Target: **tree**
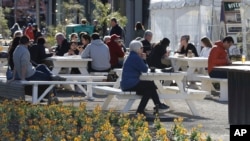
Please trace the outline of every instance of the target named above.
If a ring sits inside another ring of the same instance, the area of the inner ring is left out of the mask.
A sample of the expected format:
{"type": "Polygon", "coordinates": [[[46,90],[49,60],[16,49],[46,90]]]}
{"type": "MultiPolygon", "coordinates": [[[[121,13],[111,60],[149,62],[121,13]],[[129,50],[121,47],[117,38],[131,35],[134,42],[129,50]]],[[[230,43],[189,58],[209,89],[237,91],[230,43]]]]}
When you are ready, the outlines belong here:
{"type": "Polygon", "coordinates": [[[93,12],[94,18],[101,24],[102,28],[102,31],[103,37],[107,31],[107,28],[109,24],[111,18],[113,17],[117,18],[118,22],[119,20],[119,24],[121,27],[125,27],[125,26],[127,22],[127,20],[126,16],[123,16],[119,13],[121,12],[116,11],[112,12],[111,7],[112,6],[108,3],[103,3],[102,1],[98,0],[92,0],[92,2],[95,6],[95,8],[93,12]]]}
{"type": "Polygon", "coordinates": [[[64,23],[66,24],[73,23],[77,23],[77,25],[80,21],[80,19],[84,18],[84,6],[78,3],[80,2],[73,0],[64,0],[63,3],[62,7],[64,12],[63,15],[64,13],[64,19],[65,19],[64,23]]]}
{"type": "Polygon", "coordinates": [[[8,12],[8,9],[4,10],[1,6],[0,8],[0,31],[3,36],[4,37],[8,37],[10,34],[10,30],[9,30],[7,22],[8,22],[5,18],[5,14],[3,13],[8,12]]]}

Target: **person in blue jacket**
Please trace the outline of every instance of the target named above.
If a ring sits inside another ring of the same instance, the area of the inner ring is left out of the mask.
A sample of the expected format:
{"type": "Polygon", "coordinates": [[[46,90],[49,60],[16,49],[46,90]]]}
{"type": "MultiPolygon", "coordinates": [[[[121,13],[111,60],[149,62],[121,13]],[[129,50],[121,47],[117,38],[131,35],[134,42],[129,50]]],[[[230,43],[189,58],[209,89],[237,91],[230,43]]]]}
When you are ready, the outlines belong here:
{"type": "Polygon", "coordinates": [[[148,67],[145,60],[146,60],[146,55],[143,51],[143,46],[141,42],[140,41],[132,40],[129,46],[130,50],[130,52],[124,63],[123,67],[121,80],[120,85],[121,83],[121,89],[124,91],[136,91],[137,95],[142,95],[142,98],[139,105],[137,110],[136,113],[143,114],[145,115],[145,108],[150,98],[152,98],[153,101],[155,105],[158,105],[159,109],[167,109],[170,107],[160,102],[159,97],[156,90],[157,88],[154,83],[153,81],[148,81],[140,80],[139,76],[140,78],[141,73],[145,73],[148,71],[148,67]]]}

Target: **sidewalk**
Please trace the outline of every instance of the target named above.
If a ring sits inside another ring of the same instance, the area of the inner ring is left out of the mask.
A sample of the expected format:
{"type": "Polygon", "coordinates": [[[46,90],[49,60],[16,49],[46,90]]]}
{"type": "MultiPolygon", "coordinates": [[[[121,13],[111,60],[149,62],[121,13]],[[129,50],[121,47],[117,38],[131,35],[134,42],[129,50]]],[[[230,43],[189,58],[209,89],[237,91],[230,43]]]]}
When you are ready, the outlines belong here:
{"type": "MultiPolygon", "coordinates": [[[[224,141],[229,141],[229,135],[228,112],[228,102],[220,102],[215,99],[205,99],[203,100],[194,100],[194,104],[195,104],[200,116],[193,116],[184,100],[171,100],[172,104],[175,106],[174,109],[169,111],[165,113],[160,114],[161,119],[167,129],[170,129],[173,124],[173,119],[176,117],[183,117],[184,121],[183,123],[185,127],[189,130],[193,127],[198,126],[196,125],[200,124],[204,127],[201,129],[211,135],[212,139],[217,141],[220,139],[224,141]]],[[[95,96],[96,97],[93,101],[89,101],[85,99],[83,94],[79,94],[72,92],[59,92],[58,96],[59,100],[63,102],[63,104],[67,105],[71,105],[78,106],[80,102],[87,102],[87,108],[91,110],[97,105],[101,105],[105,99],[105,97],[95,96]]],[[[118,110],[122,109],[126,102],[125,100],[118,100],[120,101],[114,99],[111,103],[110,108],[116,109],[118,110]]],[[[151,99],[146,108],[148,113],[153,114],[153,109],[154,105],[151,99]]],[[[134,114],[137,107],[140,101],[138,99],[133,105],[129,113],[134,114]]]]}

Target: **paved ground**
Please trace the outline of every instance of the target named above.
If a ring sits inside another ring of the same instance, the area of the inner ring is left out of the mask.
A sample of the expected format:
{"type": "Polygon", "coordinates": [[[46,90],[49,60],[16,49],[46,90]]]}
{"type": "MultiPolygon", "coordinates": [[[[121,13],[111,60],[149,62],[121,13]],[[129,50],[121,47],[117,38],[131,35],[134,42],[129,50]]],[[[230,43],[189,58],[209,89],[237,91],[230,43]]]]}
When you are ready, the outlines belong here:
{"type": "MultiPolygon", "coordinates": [[[[184,118],[184,125],[187,129],[191,129],[193,127],[198,125],[202,123],[204,131],[211,135],[214,140],[218,140],[220,139],[224,141],[229,141],[229,135],[228,112],[228,102],[219,102],[215,97],[214,99],[194,100],[194,104],[195,104],[200,115],[201,116],[193,116],[184,100],[171,100],[172,104],[174,105],[174,109],[160,115],[164,124],[167,129],[170,129],[173,124],[173,119],[180,116],[184,118]]],[[[72,104],[70,105],[78,106],[80,102],[87,102],[88,109],[92,109],[98,104],[102,104],[105,99],[102,95],[102,97],[94,95],[96,98],[92,101],[86,100],[83,96],[85,95],[72,92],[64,92],[60,91],[58,95],[59,100],[63,102],[63,104],[67,105],[72,104]]],[[[126,102],[125,100],[120,100],[114,99],[110,107],[118,110],[122,109],[126,102]]],[[[154,105],[151,99],[147,106],[147,113],[153,113],[153,109],[154,105]]],[[[137,107],[139,103],[138,99],[133,105],[131,111],[128,113],[134,114],[137,107]]]]}

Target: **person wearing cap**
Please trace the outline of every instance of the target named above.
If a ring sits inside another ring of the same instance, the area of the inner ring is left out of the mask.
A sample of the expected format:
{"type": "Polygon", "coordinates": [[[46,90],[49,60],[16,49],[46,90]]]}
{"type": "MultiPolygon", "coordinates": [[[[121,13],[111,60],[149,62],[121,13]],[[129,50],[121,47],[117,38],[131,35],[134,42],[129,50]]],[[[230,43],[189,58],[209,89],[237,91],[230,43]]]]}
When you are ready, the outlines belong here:
{"type": "Polygon", "coordinates": [[[122,67],[122,63],[119,63],[119,58],[123,58],[125,54],[122,49],[122,40],[119,38],[121,37],[115,34],[113,34],[112,36],[111,34],[111,38],[110,42],[107,43],[108,47],[109,47],[110,55],[111,59],[110,60],[111,67],[112,69],[115,68],[120,68],[122,67]]]}
{"type": "Polygon", "coordinates": [[[214,67],[219,66],[226,66],[231,64],[231,60],[229,58],[227,51],[234,42],[233,38],[230,36],[228,36],[224,38],[223,41],[216,41],[215,44],[211,50],[210,54],[208,58],[208,73],[211,78],[227,78],[227,72],[225,71],[219,71],[213,70],[214,67]]]}
{"type": "Polygon", "coordinates": [[[166,49],[169,45],[170,44],[170,40],[167,38],[163,38],[161,41],[154,46],[150,54],[148,61],[150,67],[153,67],[161,69],[168,67],[170,67],[164,64],[163,65],[161,59],[169,56],[169,54],[166,50],[166,49]]]}
{"type": "Polygon", "coordinates": [[[189,43],[190,37],[189,35],[183,35],[181,38],[180,43],[180,47],[177,52],[177,53],[181,54],[185,54],[183,55],[187,56],[189,50],[191,50],[195,57],[198,57],[198,53],[195,46],[191,43],[189,43]]]}
{"type": "Polygon", "coordinates": [[[112,36],[107,35],[103,37],[103,41],[106,45],[109,41],[110,43],[111,37],[112,36]]]}
{"type": "Polygon", "coordinates": [[[89,65],[88,71],[91,72],[109,72],[110,68],[111,68],[110,61],[110,54],[108,46],[101,40],[98,33],[93,33],[91,36],[92,39],[90,45],[89,43],[83,52],[82,51],[81,57],[84,58],[92,58],[91,65],[89,65]]]}
{"type": "Polygon", "coordinates": [[[159,106],[159,109],[167,109],[170,107],[160,102],[159,97],[157,93],[157,88],[153,81],[150,81],[140,80],[140,77],[141,73],[145,73],[148,71],[148,67],[145,60],[146,60],[146,55],[143,51],[143,46],[141,42],[139,41],[134,40],[129,43],[130,52],[123,65],[122,73],[120,85],[122,90],[125,91],[136,91],[137,94],[142,96],[142,98],[136,112],[138,114],[146,114],[144,110],[150,98],[153,100],[154,104],[159,106]]]}
{"type": "Polygon", "coordinates": [[[28,27],[26,27],[24,34],[24,35],[29,36],[27,37],[31,40],[29,41],[34,41],[34,37],[33,28],[31,22],[30,24],[29,22],[28,27]]]}

